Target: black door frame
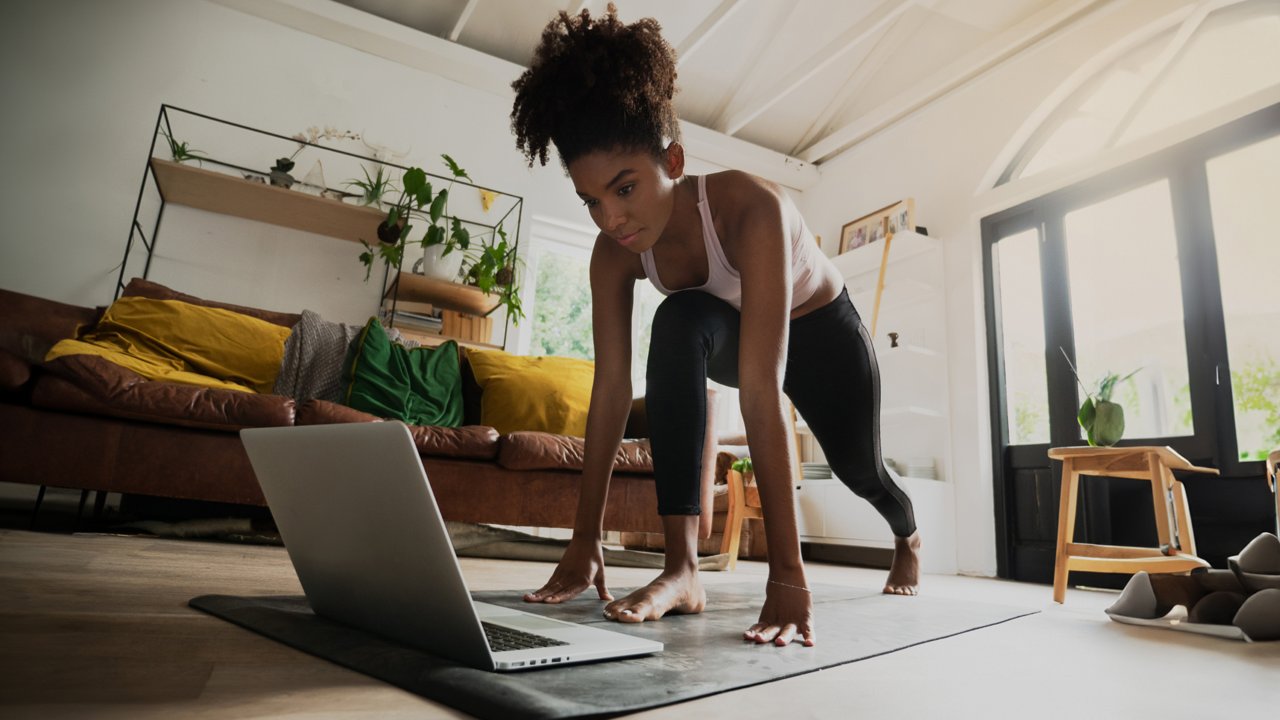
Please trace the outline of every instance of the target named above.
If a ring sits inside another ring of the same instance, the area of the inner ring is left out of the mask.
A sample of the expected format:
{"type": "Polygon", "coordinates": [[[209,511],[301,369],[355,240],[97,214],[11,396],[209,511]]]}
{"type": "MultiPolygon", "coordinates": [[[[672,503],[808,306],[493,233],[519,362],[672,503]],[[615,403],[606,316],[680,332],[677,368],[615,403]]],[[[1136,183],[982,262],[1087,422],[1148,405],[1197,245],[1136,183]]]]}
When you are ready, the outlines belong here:
{"type": "MultiPolygon", "coordinates": [[[[1074,410],[1080,405],[1076,382],[1057,349],[1061,347],[1075,364],[1075,345],[1070,303],[1063,218],[1071,211],[1163,179],[1169,183],[1178,251],[1194,436],[1127,439],[1120,445],[1167,444],[1194,462],[1219,468],[1226,477],[1262,476],[1261,461],[1240,462],[1235,434],[1225,327],[1205,164],[1211,158],[1280,134],[1280,104],[1275,104],[1144,158],[981,219],[992,439],[993,475],[998,575],[1009,578],[1015,539],[1007,468],[1039,464],[1050,468],[1046,453],[1050,446],[1080,444],[1074,410]],[[1032,228],[1039,234],[1044,317],[1046,374],[1050,420],[1050,444],[1009,446],[999,301],[994,248],[997,241],[1032,228]]],[[[1110,524],[1104,496],[1094,495],[1087,513],[1099,527],[1110,524]]]]}

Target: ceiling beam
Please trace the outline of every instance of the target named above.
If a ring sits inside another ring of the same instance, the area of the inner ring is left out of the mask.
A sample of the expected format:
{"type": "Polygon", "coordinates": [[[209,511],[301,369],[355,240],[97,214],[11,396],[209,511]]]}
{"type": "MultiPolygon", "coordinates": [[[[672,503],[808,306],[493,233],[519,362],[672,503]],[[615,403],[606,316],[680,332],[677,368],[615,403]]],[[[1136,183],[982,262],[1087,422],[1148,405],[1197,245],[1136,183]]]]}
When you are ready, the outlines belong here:
{"type": "MultiPolygon", "coordinates": [[[[421,31],[410,28],[336,2],[318,2],[314,0],[210,0],[218,4],[425,72],[433,74],[509,101],[513,98],[512,84],[526,68],[522,66],[421,31]]],[[[819,181],[819,171],[814,165],[743,140],[731,137],[685,121],[680,121],[687,153],[715,165],[747,171],[789,188],[802,191],[813,187],[819,181]]]]}
{"type": "Polygon", "coordinates": [[[859,44],[885,29],[915,4],[916,0],[886,0],[817,52],[793,67],[770,86],[730,114],[720,129],[727,134],[734,135],[759,116],[785,98],[796,89],[834,63],[859,44]]]}
{"type": "Polygon", "coordinates": [[[676,49],[677,55],[677,67],[684,63],[694,52],[701,47],[710,36],[720,28],[723,24],[742,4],[742,0],[724,0],[686,37],[682,40],[676,49]]]}
{"type": "Polygon", "coordinates": [[[758,69],[763,63],[764,58],[773,55],[772,49],[780,43],[781,32],[795,7],[787,2],[772,3],[774,11],[771,26],[780,30],[771,34],[763,47],[756,48],[749,65],[732,79],[732,89],[726,94],[722,96],[722,100],[716,110],[711,116],[710,127],[721,128],[735,102],[743,93],[748,83],[756,74],[758,69]]]}
{"type": "Polygon", "coordinates": [[[907,14],[886,32],[878,36],[870,50],[857,65],[853,67],[848,77],[837,92],[832,93],[830,100],[799,140],[791,148],[792,155],[809,146],[827,127],[837,115],[841,115],[859,95],[861,91],[879,72],[894,54],[916,31],[924,23],[925,13],[907,14]]]}
{"type": "Polygon", "coordinates": [[[999,35],[916,85],[821,139],[800,153],[799,157],[806,162],[819,163],[829,159],[948,93],[1040,41],[1079,18],[1104,0],[1060,0],[999,35]]]}
{"type": "Polygon", "coordinates": [[[464,27],[470,18],[480,0],[469,0],[466,4],[448,37],[451,42],[457,42],[464,27]]]}

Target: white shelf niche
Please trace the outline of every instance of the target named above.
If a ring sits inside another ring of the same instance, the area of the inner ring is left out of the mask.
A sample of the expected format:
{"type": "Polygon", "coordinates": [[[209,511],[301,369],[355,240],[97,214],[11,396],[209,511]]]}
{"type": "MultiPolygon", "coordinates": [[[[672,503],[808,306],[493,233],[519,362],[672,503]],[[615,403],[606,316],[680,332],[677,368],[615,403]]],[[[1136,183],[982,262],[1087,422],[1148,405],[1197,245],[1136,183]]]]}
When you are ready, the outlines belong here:
{"type": "MultiPolygon", "coordinates": [[[[831,258],[843,277],[848,278],[872,271],[878,271],[882,261],[884,248],[883,241],[871,243],[831,258]]],[[[894,235],[890,244],[889,257],[889,264],[897,263],[925,252],[940,248],[940,240],[911,231],[900,231],[894,235]]]]}

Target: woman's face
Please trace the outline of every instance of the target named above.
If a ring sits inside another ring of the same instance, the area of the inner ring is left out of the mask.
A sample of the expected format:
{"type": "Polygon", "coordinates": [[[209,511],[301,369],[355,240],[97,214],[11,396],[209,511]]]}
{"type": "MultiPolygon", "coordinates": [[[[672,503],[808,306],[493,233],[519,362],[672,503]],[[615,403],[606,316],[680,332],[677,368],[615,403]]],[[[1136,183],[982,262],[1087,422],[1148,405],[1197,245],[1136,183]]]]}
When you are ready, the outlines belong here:
{"type": "Polygon", "coordinates": [[[683,172],[683,155],[674,143],[667,151],[665,164],[648,152],[622,151],[598,151],[579,157],[568,166],[569,174],[577,193],[587,207],[592,219],[602,232],[625,248],[638,254],[650,250],[662,234],[671,217],[674,199],[675,182],[683,172]]]}

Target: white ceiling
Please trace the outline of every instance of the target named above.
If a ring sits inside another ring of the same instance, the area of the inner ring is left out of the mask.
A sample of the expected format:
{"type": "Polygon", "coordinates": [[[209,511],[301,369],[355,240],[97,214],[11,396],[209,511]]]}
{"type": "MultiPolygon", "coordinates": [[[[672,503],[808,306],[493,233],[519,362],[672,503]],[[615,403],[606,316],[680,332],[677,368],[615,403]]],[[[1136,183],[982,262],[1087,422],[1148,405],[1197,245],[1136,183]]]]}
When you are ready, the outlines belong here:
{"type": "MultiPolygon", "coordinates": [[[[1078,19],[1107,0],[616,0],[623,21],[654,16],[679,55],[677,110],[681,120],[809,163],[820,164],[1078,19]]],[[[602,12],[607,0],[339,0],[343,5],[520,66],[527,66],[545,25],[559,10],[602,12]]]]}

